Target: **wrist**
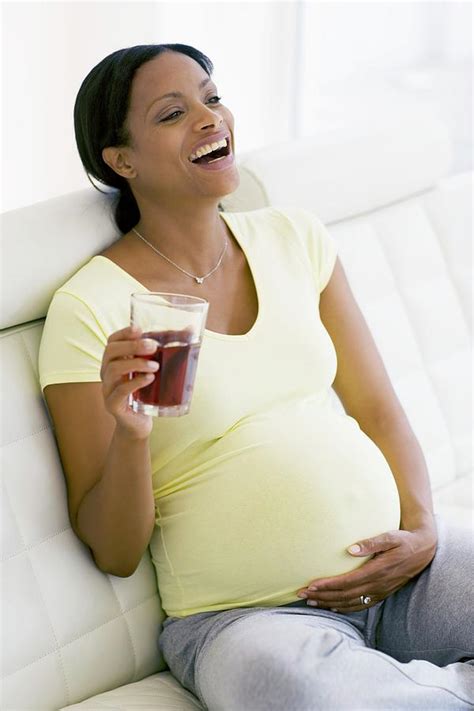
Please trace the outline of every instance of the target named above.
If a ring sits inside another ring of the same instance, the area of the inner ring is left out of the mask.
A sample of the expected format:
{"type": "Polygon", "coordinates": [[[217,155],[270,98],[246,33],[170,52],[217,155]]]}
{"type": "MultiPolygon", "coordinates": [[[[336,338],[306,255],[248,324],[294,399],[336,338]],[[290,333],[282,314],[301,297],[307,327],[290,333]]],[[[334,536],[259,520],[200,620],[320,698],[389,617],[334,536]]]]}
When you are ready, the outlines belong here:
{"type": "Polygon", "coordinates": [[[142,433],[130,430],[122,425],[118,422],[116,422],[114,437],[121,442],[124,442],[128,444],[147,444],[149,437],[149,433],[142,433]]]}
{"type": "Polygon", "coordinates": [[[419,510],[415,512],[402,513],[400,529],[405,530],[417,530],[424,529],[437,531],[436,523],[433,510],[419,510]]]}

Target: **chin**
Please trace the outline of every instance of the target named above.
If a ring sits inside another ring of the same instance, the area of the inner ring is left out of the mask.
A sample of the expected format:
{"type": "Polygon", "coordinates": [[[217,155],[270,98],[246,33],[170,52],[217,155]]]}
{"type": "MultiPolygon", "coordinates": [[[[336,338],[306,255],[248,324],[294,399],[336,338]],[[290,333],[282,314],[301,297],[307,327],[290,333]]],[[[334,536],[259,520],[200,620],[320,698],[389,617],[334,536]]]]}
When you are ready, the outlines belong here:
{"type": "Polygon", "coordinates": [[[220,198],[224,198],[224,197],[233,193],[236,191],[240,184],[240,175],[238,170],[236,167],[235,173],[235,177],[236,178],[231,181],[229,181],[229,185],[227,189],[225,189],[225,192],[221,192],[219,196],[220,198]]]}

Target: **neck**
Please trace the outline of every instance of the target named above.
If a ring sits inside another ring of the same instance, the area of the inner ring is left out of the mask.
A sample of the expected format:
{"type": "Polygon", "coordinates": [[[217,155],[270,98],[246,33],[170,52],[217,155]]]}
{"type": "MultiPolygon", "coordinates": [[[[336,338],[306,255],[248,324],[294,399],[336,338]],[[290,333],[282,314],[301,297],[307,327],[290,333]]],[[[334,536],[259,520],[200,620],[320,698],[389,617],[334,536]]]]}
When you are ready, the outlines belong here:
{"type": "Polygon", "coordinates": [[[218,259],[222,251],[226,234],[226,227],[219,215],[218,206],[218,201],[214,200],[212,204],[204,205],[190,209],[182,206],[178,209],[169,208],[165,209],[157,205],[147,206],[145,210],[140,204],[141,219],[135,227],[140,234],[151,244],[181,267],[193,273],[203,273],[212,268],[218,259]]]}

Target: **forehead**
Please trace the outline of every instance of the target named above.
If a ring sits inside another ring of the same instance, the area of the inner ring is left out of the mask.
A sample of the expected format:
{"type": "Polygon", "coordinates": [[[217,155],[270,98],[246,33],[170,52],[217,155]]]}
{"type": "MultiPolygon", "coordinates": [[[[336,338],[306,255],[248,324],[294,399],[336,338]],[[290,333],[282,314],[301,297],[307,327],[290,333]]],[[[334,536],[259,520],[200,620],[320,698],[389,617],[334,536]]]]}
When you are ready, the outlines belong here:
{"type": "Polygon", "coordinates": [[[131,94],[131,107],[137,107],[166,93],[176,91],[186,92],[195,89],[203,79],[209,77],[204,69],[192,58],[177,52],[164,52],[164,53],[144,64],[138,69],[134,77],[131,94]]]}

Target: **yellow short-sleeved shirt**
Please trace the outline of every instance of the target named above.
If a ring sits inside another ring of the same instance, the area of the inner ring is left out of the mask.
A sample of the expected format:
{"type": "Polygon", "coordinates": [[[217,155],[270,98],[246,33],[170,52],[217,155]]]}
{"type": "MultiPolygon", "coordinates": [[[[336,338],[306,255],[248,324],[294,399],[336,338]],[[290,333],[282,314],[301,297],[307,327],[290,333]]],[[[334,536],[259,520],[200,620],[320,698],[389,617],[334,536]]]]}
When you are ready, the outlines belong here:
{"type": "MultiPolygon", "coordinates": [[[[329,397],[337,366],[336,350],[319,316],[319,294],[329,281],[336,259],[336,244],[320,220],[306,209],[269,207],[247,212],[221,214],[246,255],[258,294],[258,317],[245,335],[228,335],[206,330],[203,338],[190,414],[179,418],[155,418],[150,443],[157,525],[150,545],[165,613],[180,617],[236,607],[283,605],[298,599],[295,591],[315,578],[343,573],[362,564],[345,551],[352,542],[399,527],[400,505],[394,478],[382,453],[353,418],[332,408],[329,397]]],[[[39,358],[41,388],[51,383],[100,381],[101,358],[109,335],[129,324],[130,293],[148,290],[110,260],[96,255],[55,293],[46,318],[39,358]]]]}

